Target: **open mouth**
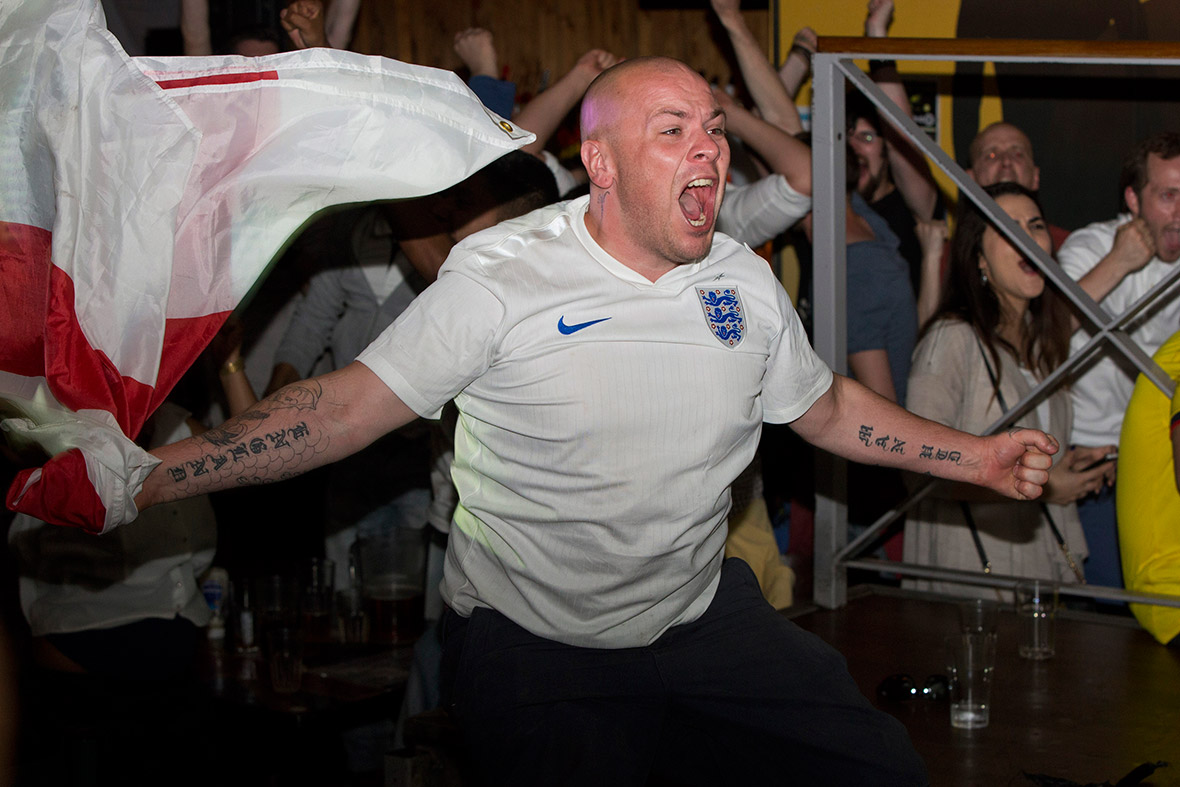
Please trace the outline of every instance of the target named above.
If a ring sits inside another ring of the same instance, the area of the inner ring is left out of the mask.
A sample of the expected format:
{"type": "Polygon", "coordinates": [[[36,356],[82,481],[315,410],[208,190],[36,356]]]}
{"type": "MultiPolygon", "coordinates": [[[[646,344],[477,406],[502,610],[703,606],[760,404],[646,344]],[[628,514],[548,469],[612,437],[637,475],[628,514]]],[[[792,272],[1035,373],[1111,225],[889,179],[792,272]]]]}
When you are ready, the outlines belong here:
{"type": "Polygon", "coordinates": [[[1160,245],[1165,247],[1169,250],[1173,250],[1180,249],[1180,228],[1169,226],[1163,229],[1160,234],[1160,245]]]}
{"type": "Polygon", "coordinates": [[[713,214],[715,195],[715,181],[710,178],[699,178],[690,182],[681,193],[679,200],[680,207],[689,225],[695,228],[704,227],[709,221],[713,214]]]}

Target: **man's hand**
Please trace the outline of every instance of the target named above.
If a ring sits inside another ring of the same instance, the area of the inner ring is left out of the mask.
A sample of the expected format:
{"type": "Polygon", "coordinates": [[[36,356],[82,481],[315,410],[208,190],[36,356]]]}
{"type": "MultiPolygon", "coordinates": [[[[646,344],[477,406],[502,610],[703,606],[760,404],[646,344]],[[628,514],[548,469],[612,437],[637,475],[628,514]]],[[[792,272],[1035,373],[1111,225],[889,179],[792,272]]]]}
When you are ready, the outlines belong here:
{"type": "Polygon", "coordinates": [[[924,260],[935,259],[940,263],[944,250],[944,246],[948,236],[947,224],[945,220],[919,220],[914,227],[924,260]]]}
{"type": "Polygon", "coordinates": [[[745,109],[728,91],[723,88],[715,86],[712,91],[719,107],[728,114],[732,113],[735,110],[743,110],[745,109]]]}
{"type": "Polygon", "coordinates": [[[793,38],[792,47],[792,52],[798,47],[812,54],[816,52],[818,44],[818,37],[815,31],[809,26],[805,26],[798,31],[793,38]]]}
{"type": "Polygon", "coordinates": [[[280,22],[296,47],[300,49],[326,46],[327,41],[324,24],[323,6],[321,0],[295,0],[280,12],[280,22]]]}
{"type": "Polygon", "coordinates": [[[1146,222],[1141,218],[1137,217],[1117,228],[1112,249],[1108,257],[1116,263],[1124,275],[1141,269],[1155,256],[1156,250],[1154,241],[1146,222]]]}
{"type": "Polygon", "coordinates": [[[870,37],[882,38],[887,36],[888,29],[892,20],[893,8],[893,0],[870,0],[868,4],[868,13],[865,23],[865,36],[870,37]]]}
{"type": "Polygon", "coordinates": [[[1052,465],[1052,457],[1060,448],[1055,438],[1041,431],[1029,429],[1012,429],[1007,432],[984,438],[986,442],[980,479],[978,484],[1008,497],[1020,500],[1032,500],[1040,497],[1049,479],[1049,471],[1052,465]]]}
{"type": "Polygon", "coordinates": [[[497,55],[493,41],[493,34],[488,30],[481,28],[469,28],[456,34],[454,41],[454,50],[469,70],[472,76],[485,76],[493,78],[499,78],[499,67],[497,55]]]}
{"type": "Polygon", "coordinates": [[[585,75],[587,84],[604,71],[620,62],[620,58],[605,50],[599,49],[592,49],[583,54],[576,62],[573,68],[578,70],[585,75]]]}

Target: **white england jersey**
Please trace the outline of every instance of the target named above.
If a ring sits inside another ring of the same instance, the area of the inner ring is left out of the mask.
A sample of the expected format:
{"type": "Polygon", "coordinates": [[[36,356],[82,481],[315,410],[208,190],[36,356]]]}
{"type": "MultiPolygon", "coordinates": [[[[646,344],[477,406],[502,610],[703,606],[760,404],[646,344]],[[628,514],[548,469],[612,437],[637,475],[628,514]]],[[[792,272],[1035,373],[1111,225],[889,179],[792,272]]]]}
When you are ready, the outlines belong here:
{"type": "Polygon", "coordinates": [[[460,412],[453,475],[460,497],[450,536],[442,595],[462,615],[479,606],[492,607],[539,636],[575,645],[612,648],[647,645],[671,626],[698,618],[713,598],[723,554],[730,484],[754,456],[762,421],[788,422],[802,415],[831,386],[832,374],[812,350],[786,294],[764,260],[720,233],[707,260],[676,268],[652,283],[611,257],[591,237],[583,223],[588,197],[539,210],[471,237],[455,248],[434,284],[359,358],[417,413],[432,417],[453,396],[460,412]]]}

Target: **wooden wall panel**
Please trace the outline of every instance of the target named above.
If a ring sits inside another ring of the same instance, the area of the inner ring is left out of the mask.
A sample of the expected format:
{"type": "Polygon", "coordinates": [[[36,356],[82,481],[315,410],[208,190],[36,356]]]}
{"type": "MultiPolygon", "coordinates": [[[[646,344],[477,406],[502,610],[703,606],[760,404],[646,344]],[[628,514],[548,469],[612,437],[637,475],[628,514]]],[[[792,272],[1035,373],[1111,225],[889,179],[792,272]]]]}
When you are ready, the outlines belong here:
{"type": "MultiPolygon", "coordinates": [[[[636,0],[398,0],[363,0],[352,48],[365,54],[379,54],[402,60],[452,69],[461,67],[451,45],[457,31],[476,25],[493,31],[501,64],[508,68],[508,77],[516,82],[519,94],[526,97],[563,75],[583,52],[593,48],[603,48],[625,57],[656,53],[681,58],[711,79],[728,83],[733,68],[724,33],[709,12],[700,9],[641,11],[636,0]]],[[[747,21],[758,38],[769,43],[769,14],[766,10],[746,12],[747,21]]]]}

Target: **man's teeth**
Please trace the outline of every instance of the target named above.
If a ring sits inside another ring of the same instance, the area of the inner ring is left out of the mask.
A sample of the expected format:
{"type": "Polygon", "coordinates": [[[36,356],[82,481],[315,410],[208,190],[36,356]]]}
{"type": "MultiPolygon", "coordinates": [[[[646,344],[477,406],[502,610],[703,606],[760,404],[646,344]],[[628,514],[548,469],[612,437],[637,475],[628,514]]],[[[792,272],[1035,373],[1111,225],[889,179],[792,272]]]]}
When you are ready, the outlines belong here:
{"type": "MultiPolygon", "coordinates": [[[[708,188],[712,187],[714,183],[713,179],[707,178],[699,178],[688,183],[685,189],[697,187],[708,188]]],[[[692,227],[701,227],[705,225],[707,221],[707,214],[703,209],[701,215],[697,220],[685,218],[692,227]]]]}

